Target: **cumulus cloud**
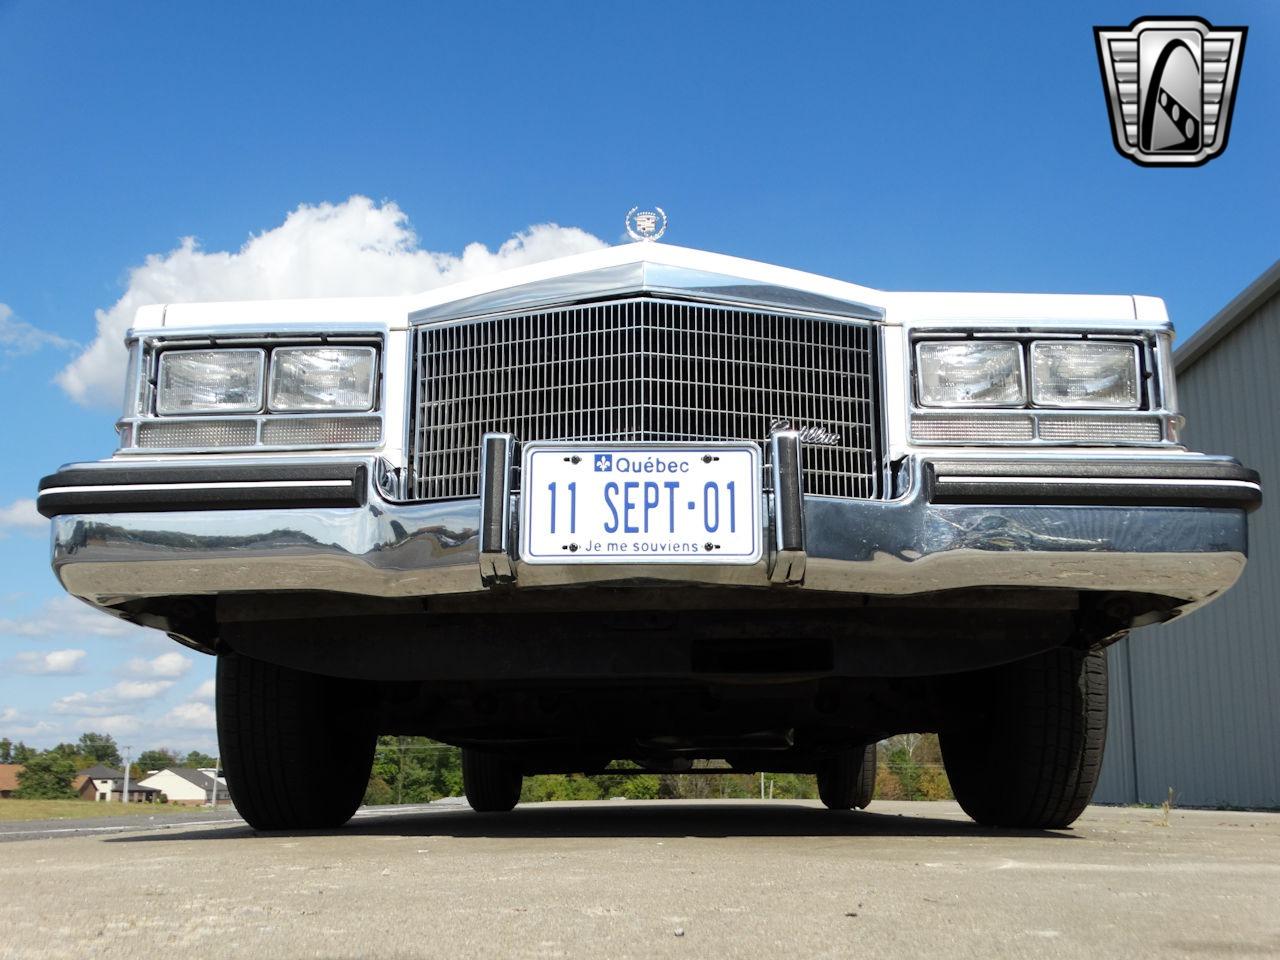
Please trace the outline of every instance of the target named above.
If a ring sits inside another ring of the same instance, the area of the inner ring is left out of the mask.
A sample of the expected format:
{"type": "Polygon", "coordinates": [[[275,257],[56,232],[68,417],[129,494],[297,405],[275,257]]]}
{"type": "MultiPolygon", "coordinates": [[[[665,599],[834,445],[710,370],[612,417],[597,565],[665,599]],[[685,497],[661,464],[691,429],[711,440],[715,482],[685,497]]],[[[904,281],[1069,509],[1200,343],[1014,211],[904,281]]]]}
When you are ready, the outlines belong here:
{"type": "Polygon", "coordinates": [[[182,677],[190,670],[192,663],[188,657],[177,651],[171,651],[150,659],[140,658],[131,659],[125,667],[126,672],[135,677],[147,677],[176,679],[182,677]]]}
{"type": "Polygon", "coordinates": [[[531,226],[492,250],[480,243],[471,243],[459,254],[423,250],[405,212],[394,202],[377,203],[364,196],[354,196],[342,203],[300,204],[280,225],[253,236],[237,251],[205,251],[194,237],[183,238],[173,251],[151,255],[129,272],[127,290],[113,306],[96,311],[97,335],[91,345],[59,374],[56,380],[73,399],[84,405],[118,405],[126,363],[121,340],[139,307],[150,304],[196,301],[409,294],[510,268],[603,247],[605,243],[580,229],[548,223],[531,226]]]}
{"type": "Polygon", "coordinates": [[[213,701],[216,691],[216,682],[212,677],[201,683],[192,694],[192,700],[213,701]]]}
{"type": "Polygon", "coordinates": [[[174,706],[162,719],[161,724],[172,728],[212,730],[216,725],[216,717],[214,711],[207,703],[192,701],[174,706]]]}
{"type": "Polygon", "coordinates": [[[19,531],[31,533],[47,533],[50,523],[37,512],[35,499],[21,498],[6,506],[0,506],[0,536],[6,535],[11,531],[19,531]]]}
{"type": "Polygon", "coordinates": [[[93,725],[96,731],[109,734],[115,737],[136,733],[143,728],[143,724],[139,717],[126,713],[117,713],[104,716],[94,716],[93,725]]]}
{"type": "Polygon", "coordinates": [[[52,703],[51,710],[57,714],[86,718],[101,718],[117,716],[123,707],[155,699],[173,686],[173,680],[124,680],[108,688],[92,693],[79,691],[57,699],[52,703]]]}
{"type": "Polygon", "coordinates": [[[86,655],[86,651],[79,649],[64,649],[46,652],[32,651],[19,652],[9,660],[9,669],[17,673],[32,675],[71,675],[79,672],[81,662],[86,655]]]}
{"type": "Polygon", "coordinates": [[[15,318],[12,309],[6,304],[0,302],[0,354],[7,356],[19,356],[33,353],[45,347],[52,347],[60,349],[69,349],[78,346],[75,342],[36,327],[24,321],[15,318]]]}
{"type": "Polygon", "coordinates": [[[15,708],[8,706],[0,710],[0,735],[12,739],[38,737],[46,736],[55,730],[55,726],[46,720],[28,718],[15,708]]]}

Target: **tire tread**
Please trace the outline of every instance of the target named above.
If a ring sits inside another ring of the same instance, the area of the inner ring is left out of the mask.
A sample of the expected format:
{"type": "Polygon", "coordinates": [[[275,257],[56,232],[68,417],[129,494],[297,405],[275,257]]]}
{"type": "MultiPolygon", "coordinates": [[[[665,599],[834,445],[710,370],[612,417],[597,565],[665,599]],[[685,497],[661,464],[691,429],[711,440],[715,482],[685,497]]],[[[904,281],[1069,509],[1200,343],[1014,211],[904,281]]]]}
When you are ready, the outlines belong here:
{"type": "Polygon", "coordinates": [[[1091,799],[1101,770],[1107,723],[1107,666],[1104,650],[1086,652],[1063,648],[985,672],[964,685],[967,696],[957,697],[951,708],[959,715],[974,709],[980,716],[945,729],[941,738],[945,764],[957,800],[969,815],[985,825],[1048,829],[1065,827],[1078,818],[1091,799]]]}
{"type": "Polygon", "coordinates": [[[339,826],[350,818],[363,798],[372,764],[375,735],[368,722],[367,698],[362,684],[296,671],[233,653],[223,653],[218,658],[216,695],[219,747],[233,804],[250,825],[259,830],[314,829],[339,826]],[[317,788],[315,774],[323,770],[323,787],[317,788]]]}

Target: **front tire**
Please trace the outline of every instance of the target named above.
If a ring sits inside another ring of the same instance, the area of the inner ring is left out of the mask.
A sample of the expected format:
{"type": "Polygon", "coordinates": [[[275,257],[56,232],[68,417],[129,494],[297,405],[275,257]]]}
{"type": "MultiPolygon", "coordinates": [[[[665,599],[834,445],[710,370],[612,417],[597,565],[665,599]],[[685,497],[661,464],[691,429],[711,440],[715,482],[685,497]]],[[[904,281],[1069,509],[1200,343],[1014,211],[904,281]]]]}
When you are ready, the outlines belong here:
{"type": "Polygon", "coordinates": [[[467,748],[462,748],[462,767],[464,792],[469,805],[477,812],[508,812],[514,808],[519,800],[523,782],[522,767],[517,759],[509,755],[467,748]]]}
{"type": "Polygon", "coordinates": [[[860,749],[845,751],[823,762],[816,775],[820,799],[829,810],[865,809],[873,798],[877,767],[876,745],[872,743],[860,749]]]}
{"type": "Polygon", "coordinates": [[[1078,818],[1091,799],[1101,770],[1106,734],[1108,686],[1105,651],[1055,650],[964,678],[951,708],[955,718],[940,736],[944,764],[955,797],[967,814],[982,825],[1050,830],[1068,826],[1078,818]]]}
{"type": "Polygon", "coordinates": [[[376,739],[366,687],[362,682],[321,676],[271,664],[233,653],[218,656],[216,699],[219,748],[230,794],[238,812],[256,830],[324,829],[337,827],[348,821],[361,802],[368,783],[376,739]]]}

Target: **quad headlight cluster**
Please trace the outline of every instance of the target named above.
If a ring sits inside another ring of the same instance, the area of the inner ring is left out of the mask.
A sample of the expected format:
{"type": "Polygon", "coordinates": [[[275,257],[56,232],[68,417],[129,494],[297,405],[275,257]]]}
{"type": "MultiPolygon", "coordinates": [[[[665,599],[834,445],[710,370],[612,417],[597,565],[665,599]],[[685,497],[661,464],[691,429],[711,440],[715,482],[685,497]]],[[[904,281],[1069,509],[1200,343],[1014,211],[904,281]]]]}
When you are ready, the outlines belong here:
{"type": "Polygon", "coordinates": [[[376,376],[376,353],[371,346],[302,346],[276,348],[269,354],[262,348],[167,350],[159,355],[156,389],[156,413],[160,416],[270,412],[365,412],[373,408],[376,376]]]}
{"type": "Polygon", "coordinates": [[[931,407],[997,408],[1038,407],[1092,409],[1138,409],[1141,405],[1141,378],[1137,344],[1125,341],[1091,340],[1001,341],[976,340],[921,341],[916,344],[916,378],[919,405],[931,407]]]}
{"type": "Polygon", "coordinates": [[[316,449],[373,446],[382,440],[379,389],[380,352],[376,343],[314,339],[310,342],[277,344],[244,338],[250,342],[220,344],[172,342],[152,345],[135,340],[131,349],[125,414],[118,426],[122,451],[246,450],[264,448],[316,449]]]}

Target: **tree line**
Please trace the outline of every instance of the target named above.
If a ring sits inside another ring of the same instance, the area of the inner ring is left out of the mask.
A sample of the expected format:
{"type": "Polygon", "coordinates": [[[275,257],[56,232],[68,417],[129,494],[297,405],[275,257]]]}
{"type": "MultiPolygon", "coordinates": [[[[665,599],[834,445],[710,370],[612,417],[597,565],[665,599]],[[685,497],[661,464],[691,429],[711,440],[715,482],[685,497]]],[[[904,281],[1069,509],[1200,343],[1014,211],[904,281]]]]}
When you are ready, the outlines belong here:
{"type": "MultiPolygon", "coordinates": [[[[595,800],[619,797],[630,799],[746,799],[760,796],[760,777],[756,774],[685,773],[665,774],[626,772],[618,765],[601,775],[555,774],[525,777],[521,795],[522,802],[565,800],[595,800]]],[[[424,737],[379,736],[373,766],[364,800],[366,804],[420,803],[463,794],[460,750],[424,737]]],[[[952,799],[935,733],[893,737],[877,746],[878,761],[875,796],[880,799],[933,800],[952,799]]],[[[811,774],[765,773],[766,791],[776,799],[816,799],[817,783],[811,774]]]]}
{"type": "MultiPolygon", "coordinates": [[[[100,764],[115,769],[123,769],[123,759],[112,735],[85,731],[75,743],[62,743],[43,751],[32,748],[20,741],[14,742],[7,738],[0,739],[0,763],[22,764],[24,768],[18,775],[18,787],[12,796],[24,799],[73,799],[77,796],[72,785],[78,771],[100,764]]],[[[194,749],[184,755],[172,750],[159,748],[143,751],[130,766],[130,777],[135,782],[152,771],[177,766],[213,768],[216,759],[194,749]]]]}
{"type": "MultiPolygon", "coordinates": [[[[760,795],[760,777],[752,774],[660,774],[625,772],[621,768],[598,775],[542,775],[524,778],[521,801],[628,799],[748,799],[760,795]]],[[[379,736],[365,798],[367,804],[419,803],[463,794],[460,750],[424,737],[379,736]]],[[[115,740],[109,735],[86,731],[75,743],[61,743],[43,752],[5,738],[0,740],[0,763],[24,764],[15,797],[44,799],[75,798],[72,783],[78,771],[99,764],[119,769],[124,763],[115,740]]],[[[952,799],[935,733],[896,736],[879,744],[875,797],[888,800],[927,800],[952,799]]],[[[184,755],[168,748],[144,750],[130,766],[130,776],[135,782],[155,770],[177,766],[210,768],[216,759],[194,749],[184,755]]],[[[810,774],[765,773],[766,791],[776,799],[816,799],[816,781],[810,774]]]]}

